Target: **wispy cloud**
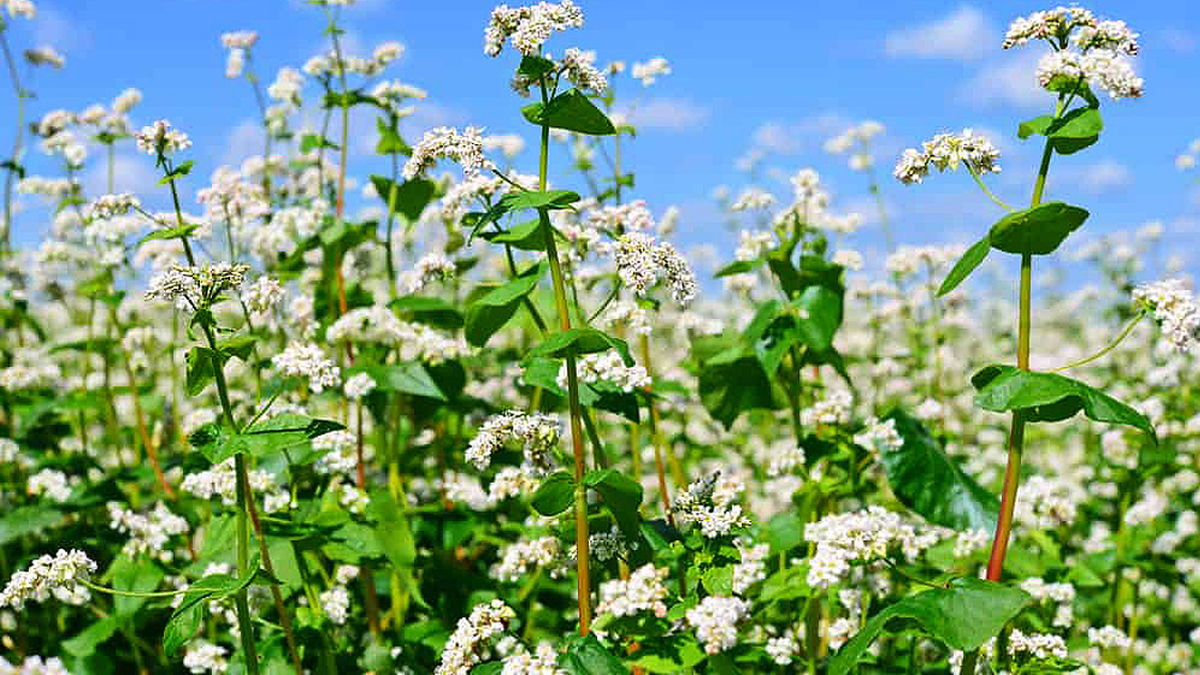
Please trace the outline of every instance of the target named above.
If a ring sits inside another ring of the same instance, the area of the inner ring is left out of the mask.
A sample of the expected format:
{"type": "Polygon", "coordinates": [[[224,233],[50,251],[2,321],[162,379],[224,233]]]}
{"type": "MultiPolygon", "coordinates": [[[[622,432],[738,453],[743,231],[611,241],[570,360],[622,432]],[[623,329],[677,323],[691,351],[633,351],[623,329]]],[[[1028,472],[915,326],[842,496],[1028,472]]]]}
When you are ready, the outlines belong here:
{"type": "Polygon", "coordinates": [[[49,45],[69,56],[82,51],[89,47],[92,42],[92,36],[87,27],[68,18],[66,14],[51,6],[40,5],[33,26],[33,36],[37,45],[49,45]]]}
{"type": "Polygon", "coordinates": [[[702,128],[709,118],[709,110],[687,99],[661,97],[663,98],[652,98],[631,109],[623,111],[631,124],[640,130],[653,129],[675,132],[683,132],[694,131],[702,128]]]}
{"type": "MultiPolygon", "coordinates": [[[[155,169],[153,158],[145,155],[127,153],[117,153],[113,161],[113,193],[128,192],[139,195],[153,194],[160,176],[155,169]]],[[[108,193],[107,178],[107,164],[102,161],[94,161],[91,168],[85,171],[82,178],[82,185],[86,194],[97,195],[108,193]]]]}
{"type": "Polygon", "coordinates": [[[1078,187],[1094,195],[1124,190],[1131,186],[1134,180],[1134,173],[1124,164],[1112,159],[1104,159],[1097,162],[1079,167],[1069,167],[1057,172],[1056,178],[1064,183],[1078,187]]]}
{"type": "Polygon", "coordinates": [[[958,97],[963,102],[982,107],[1008,105],[1023,108],[1046,107],[1052,99],[1038,84],[1035,76],[1039,55],[1035,50],[1022,50],[1012,54],[1006,54],[999,60],[986,64],[959,88],[958,97]]]}
{"type": "Polygon", "coordinates": [[[981,58],[994,49],[999,42],[999,31],[978,8],[971,5],[962,5],[951,13],[941,18],[914,26],[890,32],[885,38],[884,51],[888,56],[936,59],[971,60],[981,58]]]}
{"type": "Polygon", "coordinates": [[[826,139],[842,132],[851,124],[851,120],[843,115],[832,113],[825,113],[805,118],[797,122],[769,121],[756,128],[752,134],[752,148],[765,153],[785,155],[794,155],[813,146],[819,147],[826,139]]]}

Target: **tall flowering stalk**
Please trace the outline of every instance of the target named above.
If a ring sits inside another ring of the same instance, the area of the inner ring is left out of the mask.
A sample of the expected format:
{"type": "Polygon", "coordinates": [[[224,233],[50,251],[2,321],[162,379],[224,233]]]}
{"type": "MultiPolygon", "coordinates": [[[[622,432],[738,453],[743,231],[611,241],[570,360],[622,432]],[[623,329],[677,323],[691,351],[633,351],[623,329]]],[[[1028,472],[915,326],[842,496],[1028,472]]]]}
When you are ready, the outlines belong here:
{"type": "MultiPolygon", "coordinates": [[[[939,294],[949,293],[980,264],[992,248],[1020,256],[1016,368],[990,365],[971,378],[979,393],[975,402],[987,410],[1011,412],[1006,465],[997,521],[987,564],[986,580],[1000,582],[1011,534],[1020,481],[1027,424],[1063,419],[1083,410],[1087,416],[1099,421],[1129,424],[1153,433],[1146,416],[1084,384],[1055,374],[1037,373],[1030,370],[1033,256],[1051,254],[1089,215],[1086,210],[1059,202],[1042,203],[1053,154],[1073,154],[1095,143],[1103,127],[1094,88],[1104,90],[1113,99],[1141,96],[1142,84],[1126,57],[1138,54],[1137,35],[1121,21],[1100,21],[1087,9],[1061,7],[1014,20],[1002,45],[1006,49],[1033,41],[1046,41],[1052,50],[1039,61],[1036,78],[1040,85],[1058,96],[1052,113],[1020,123],[1020,138],[1041,135],[1046,137],[1028,208],[1017,211],[997,196],[984,183],[983,175],[999,171],[998,152],[990,141],[967,130],[960,134],[940,134],[921,148],[906,150],[895,168],[895,176],[904,183],[920,183],[933,167],[943,172],[964,166],[984,194],[1009,213],[963,256],[939,289],[939,294]]],[[[974,675],[980,651],[967,651],[960,672],[974,675]]],[[[1007,663],[1008,653],[1002,649],[1001,659],[1007,663]]]]}

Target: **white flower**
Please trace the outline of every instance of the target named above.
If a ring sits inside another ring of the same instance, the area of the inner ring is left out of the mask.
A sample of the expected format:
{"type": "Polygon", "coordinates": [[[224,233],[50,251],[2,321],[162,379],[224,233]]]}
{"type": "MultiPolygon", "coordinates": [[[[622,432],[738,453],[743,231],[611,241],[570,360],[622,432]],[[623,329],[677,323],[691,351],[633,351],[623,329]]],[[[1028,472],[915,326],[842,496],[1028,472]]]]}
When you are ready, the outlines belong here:
{"type": "Polygon", "coordinates": [[[7,11],[9,16],[15,18],[19,17],[29,19],[35,18],[36,14],[36,8],[31,0],[0,0],[0,6],[3,6],[7,11]]]}
{"type": "Polygon", "coordinates": [[[123,551],[133,558],[143,553],[148,553],[164,562],[170,562],[173,558],[173,553],[167,546],[170,537],[186,533],[189,525],[186,520],[170,511],[163,502],[158,502],[152,511],[146,514],[139,514],[124,508],[116,502],[109,502],[107,506],[110,517],[110,527],[119,532],[129,534],[131,539],[123,546],[123,551]]]}
{"type": "Polygon", "coordinates": [[[242,30],[244,31],[229,32],[221,35],[220,40],[223,46],[228,49],[249,49],[253,47],[258,38],[258,33],[255,31],[242,30]]]}
{"type": "Polygon", "coordinates": [[[251,313],[264,314],[272,310],[283,299],[285,292],[279,282],[266,275],[259,277],[243,291],[242,297],[251,313]]]}
{"type": "MultiPolygon", "coordinates": [[[[530,540],[523,539],[506,546],[500,555],[500,561],[489,571],[492,577],[510,583],[516,582],[533,568],[552,568],[561,561],[561,544],[556,536],[546,536],[530,540]]],[[[558,577],[557,570],[551,569],[551,577],[558,577]]]]}
{"type": "Polygon", "coordinates": [[[344,392],[347,397],[352,400],[360,400],[369,394],[375,389],[376,383],[369,373],[362,372],[349,377],[344,384],[344,392]]]}
{"type": "Polygon", "coordinates": [[[426,132],[414,148],[411,156],[405,164],[402,173],[405,180],[409,180],[426,172],[439,158],[447,158],[457,162],[462,166],[465,178],[471,178],[478,175],[480,171],[493,169],[495,165],[483,155],[482,128],[468,127],[460,134],[456,129],[448,127],[437,127],[426,132]]]}
{"type": "Polygon", "coordinates": [[[582,11],[570,0],[555,4],[543,1],[535,5],[511,9],[506,5],[499,5],[492,12],[489,23],[485,30],[484,53],[495,58],[499,55],[506,40],[510,41],[511,45],[525,56],[536,56],[540,54],[542,46],[553,32],[582,26],[584,21],[582,11]]]}
{"type": "Polygon", "coordinates": [[[681,305],[687,305],[695,298],[697,283],[695,275],[686,259],[668,242],[656,243],[653,236],[640,232],[629,232],[620,236],[611,249],[615,258],[619,276],[638,296],[644,296],[657,282],[661,274],[665,277],[674,300],[681,305]]]}
{"type": "Polygon", "coordinates": [[[192,144],[187,135],[171,126],[168,120],[159,120],[144,128],[134,136],[139,150],[151,155],[161,154],[165,155],[190,148],[192,144]]]}
{"type": "Polygon", "coordinates": [[[349,615],[350,598],[347,588],[342,585],[336,585],[321,593],[319,597],[322,609],[330,620],[337,625],[344,625],[349,615]]]}
{"type": "Polygon", "coordinates": [[[592,92],[598,94],[603,94],[608,88],[607,78],[594,65],[597,54],[593,51],[582,51],[576,48],[570,48],[565,51],[562,61],[562,67],[567,77],[578,89],[592,92]]]}
{"type": "Polygon", "coordinates": [[[1190,351],[1200,339],[1200,310],[1193,295],[1179,278],[1139,286],[1133,292],[1134,300],[1150,309],[1163,332],[1175,347],[1181,351],[1190,351]]]}
{"type": "Polygon", "coordinates": [[[411,294],[421,290],[428,283],[435,280],[446,280],[452,278],[456,272],[455,263],[444,254],[440,252],[430,252],[421,257],[412,269],[401,273],[399,277],[399,284],[403,293],[411,294]]]}
{"type": "Polygon", "coordinates": [[[29,567],[14,574],[0,595],[0,607],[11,607],[20,610],[29,599],[41,603],[52,594],[61,599],[64,595],[70,597],[76,590],[77,583],[88,580],[91,574],[97,570],[97,564],[88,557],[83,551],[75,549],[67,551],[60,548],[54,556],[44,555],[34,560],[29,567]]]}
{"type": "Polygon", "coordinates": [[[309,379],[310,389],[315,393],[319,393],[327,387],[337,386],[341,380],[338,369],[332,360],[328,359],[317,345],[311,343],[305,344],[293,342],[282,352],[272,357],[272,364],[286,376],[297,376],[309,379]]]}
{"type": "Polygon", "coordinates": [[[108,194],[97,197],[85,211],[87,217],[105,219],[125,214],[132,210],[140,209],[140,201],[133,195],[129,193],[121,193],[119,194],[108,194]]]}
{"type": "Polygon", "coordinates": [[[601,583],[599,590],[599,602],[596,608],[596,615],[609,614],[615,617],[631,616],[640,612],[648,611],[659,617],[666,617],[667,607],[664,601],[669,594],[664,583],[669,573],[668,568],[657,568],[651,563],[647,563],[630,574],[628,579],[612,579],[601,583]]]}
{"type": "Polygon", "coordinates": [[[189,642],[182,664],[192,673],[199,675],[206,673],[223,673],[227,672],[229,664],[226,658],[227,649],[202,639],[197,639],[189,642]]]}
{"type": "Polygon", "coordinates": [[[709,596],[705,598],[695,607],[687,611],[686,618],[688,625],[696,631],[697,638],[704,646],[706,654],[714,654],[727,650],[737,645],[737,625],[749,612],[750,604],[741,598],[709,596]]]}
{"type": "Polygon", "coordinates": [[[460,618],[454,631],[446,642],[439,664],[435,670],[433,675],[467,675],[473,666],[480,662],[480,653],[490,640],[504,631],[510,621],[516,617],[516,613],[501,600],[495,599],[489,603],[477,605],[472,611],[469,617],[460,618]]]}
{"type": "Polygon", "coordinates": [[[487,419],[466,448],[465,459],[482,471],[490,464],[492,455],[510,442],[518,442],[522,444],[527,461],[537,467],[548,467],[548,454],[558,443],[560,428],[558,420],[551,416],[539,413],[528,414],[514,409],[487,419]]]}
{"type": "MultiPolygon", "coordinates": [[[[617,387],[628,394],[636,388],[650,387],[651,380],[645,368],[637,365],[627,366],[618,352],[611,351],[584,355],[577,360],[577,373],[580,380],[590,384],[605,382],[617,387]]],[[[559,387],[566,391],[568,384],[568,372],[565,360],[561,365],[556,381],[559,387]]]]}
{"type": "Polygon", "coordinates": [[[678,495],[672,509],[680,523],[696,523],[705,537],[712,538],[728,535],[736,528],[745,527],[751,523],[745,515],[741,505],[736,503],[737,496],[745,490],[744,485],[733,479],[721,480],[719,473],[695,481],[683,492],[678,495]]]}
{"type": "Polygon", "coordinates": [[[969,127],[959,134],[938,134],[932,140],[924,142],[921,153],[911,148],[905,150],[894,171],[895,177],[905,183],[920,183],[923,177],[928,174],[931,166],[937,168],[940,172],[957,170],[960,164],[964,164],[975,173],[1001,172],[997,161],[1000,153],[987,138],[976,134],[969,127]]]}

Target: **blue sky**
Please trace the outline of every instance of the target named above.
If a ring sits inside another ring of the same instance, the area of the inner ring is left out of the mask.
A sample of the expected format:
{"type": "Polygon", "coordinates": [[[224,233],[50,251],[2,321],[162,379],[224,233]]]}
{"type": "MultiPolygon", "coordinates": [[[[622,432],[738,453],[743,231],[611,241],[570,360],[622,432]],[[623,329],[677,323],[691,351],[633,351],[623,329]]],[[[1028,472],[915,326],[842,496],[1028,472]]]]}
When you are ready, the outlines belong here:
{"type": "MultiPolygon", "coordinates": [[[[1002,52],[999,38],[1010,19],[1044,6],[1004,0],[980,3],[920,1],[877,3],[767,1],[679,3],[581,0],[586,26],[552,38],[549,48],[557,53],[570,46],[597,50],[600,61],[669,58],[674,72],[648,88],[626,77],[618,82],[618,96],[637,105],[640,133],[624,154],[637,175],[637,191],[658,212],[673,203],[681,207],[680,237],[685,245],[712,241],[729,257],[731,239],[709,196],[718,184],[737,190],[748,180],[734,162],[755,146],[768,152],[764,175],[790,174],[805,165],[818,169],[835,196],[835,210],[856,209],[872,214],[864,178],[821,149],[822,142],[854,121],[871,118],[888,126],[876,156],[898,241],[914,244],[973,241],[999,214],[963,174],[930,177],[924,186],[904,187],[888,175],[899,151],[939,132],[973,127],[991,135],[1004,153],[993,188],[1014,204],[1027,200],[1040,149],[1015,137],[1018,121],[1046,112],[1052,101],[1032,84],[1038,47],[1002,52]]],[[[16,50],[49,42],[68,57],[65,70],[35,73],[33,116],[59,107],[77,111],[94,102],[107,103],[126,86],[141,88],[146,100],[133,112],[136,125],[164,117],[191,135],[197,164],[193,189],[218,165],[256,151],[255,104],[247,82],[225,79],[220,33],[240,29],[258,30],[255,66],[268,83],[281,65],[298,66],[322,46],[322,11],[295,0],[193,0],[96,2],[91,0],[43,0],[36,20],[13,22],[9,37],[16,50]]],[[[1106,127],[1098,145],[1074,156],[1055,158],[1047,196],[1082,205],[1094,214],[1084,229],[1093,234],[1133,228],[1153,219],[1163,222],[1167,249],[1189,256],[1189,269],[1200,270],[1200,193],[1194,173],[1178,172],[1173,161],[1200,132],[1200,9],[1186,1],[1132,3],[1111,1],[1087,4],[1101,17],[1124,19],[1143,36],[1137,67],[1147,84],[1143,99],[1102,104],[1106,127]]],[[[431,95],[409,124],[409,139],[434,124],[484,125],[490,133],[522,133],[532,146],[536,134],[517,112],[521,102],[506,86],[517,59],[509,49],[496,60],[482,54],[482,32],[493,3],[473,1],[362,0],[343,14],[351,50],[367,52],[382,40],[400,40],[408,51],[386,74],[421,87],[431,95]]],[[[135,189],[153,206],[152,162],[128,148],[120,157],[118,188],[135,189]]],[[[17,241],[29,246],[44,230],[44,220],[33,208],[18,221],[17,241]]],[[[0,107],[0,147],[8,146],[14,124],[14,105],[0,107]]],[[[361,179],[385,166],[366,151],[352,163],[361,179]]],[[[880,244],[870,223],[851,242],[868,253],[880,244]]],[[[531,146],[517,167],[531,173],[537,159],[531,146]]],[[[35,148],[28,161],[34,172],[48,166],[35,148]]],[[[364,134],[373,134],[369,118],[355,121],[364,134]]],[[[786,184],[763,180],[782,195],[786,184]]]]}

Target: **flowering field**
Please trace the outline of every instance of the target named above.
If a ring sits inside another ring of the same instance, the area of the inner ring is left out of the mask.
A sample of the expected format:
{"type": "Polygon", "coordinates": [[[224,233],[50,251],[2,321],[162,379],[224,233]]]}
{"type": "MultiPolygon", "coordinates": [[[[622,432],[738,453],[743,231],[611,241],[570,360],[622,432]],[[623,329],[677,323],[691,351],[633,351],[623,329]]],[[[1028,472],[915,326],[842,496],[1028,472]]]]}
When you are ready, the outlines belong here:
{"type": "Polygon", "coordinates": [[[1186,274],[1147,278],[1139,259],[1152,256],[1159,231],[1101,240],[1083,254],[1099,284],[1035,288],[1034,271],[1078,243],[1092,213],[1046,188],[1057,157],[1085,152],[1103,136],[1103,113],[1142,95],[1138,34],[1122,22],[1063,7],[1016,18],[995,50],[1037,51],[1045,114],[1011,124],[1040,157],[1032,185],[1000,190],[998,141],[971,129],[935,135],[875,169],[882,123],[861,121],[824,144],[879,196],[870,221],[887,247],[875,261],[843,244],[864,218],[838,205],[815,169],[794,167],[782,195],[763,182],[719,199],[738,236],[712,276],[677,242],[678,209],[649,207],[621,150],[638,141],[615,84],[647,85],[672,74],[666,58],[603,64],[571,41],[587,9],[568,1],[496,9],[477,18],[485,59],[505,62],[527,134],[495,137],[475,127],[405,131],[427,93],[388,74],[404,48],[388,41],[364,56],[349,51],[344,26],[351,0],[315,0],[303,10],[324,21],[325,51],[269,78],[253,59],[257,32],[224,33],[228,77],[255,92],[265,147],[239,166],[201,167],[187,131],[163,119],[134,124],[141,92],[72,112],[35,97],[23,73],[64,66],[55,49],[11,44],[12,27],[36,16],[30,0],[0,0],[0,33],[14,89],[17,127],[6,170],[0,320],[0,673],[433,673],[437,675],[728,673],[1200,673],[1200,370],[1194,357],[1200,314],[1186,274]],[[923,181],[972,182],[993,214],[963,247],[892,241],[883,189],[920,201],[923,181]],[[114,192],[113,153],[128,146],[154,160],[158,195],[114,192]],[[21,248],[12,235],[21,199],[50,206],[40,242],[21,248]],[[355,167],[348,146],[370,131],[380,174],[355,167]],[[88,194],[80,171],[108,158],[107,191],[88,194]],[[1011,283],[979,272],[988,256],[1020,267],[1011,283]],[[59,172],[36,176],[24,163],[33,148],[51,157],[59,172]],[[349,200],[370,200],[369,217],[350,216],[349,200]],[[351,113],[375,118],[369,131],[351,125],[351,113]],[[145,205],[167,195],[173,207],[160,213],[145,205]]]}

